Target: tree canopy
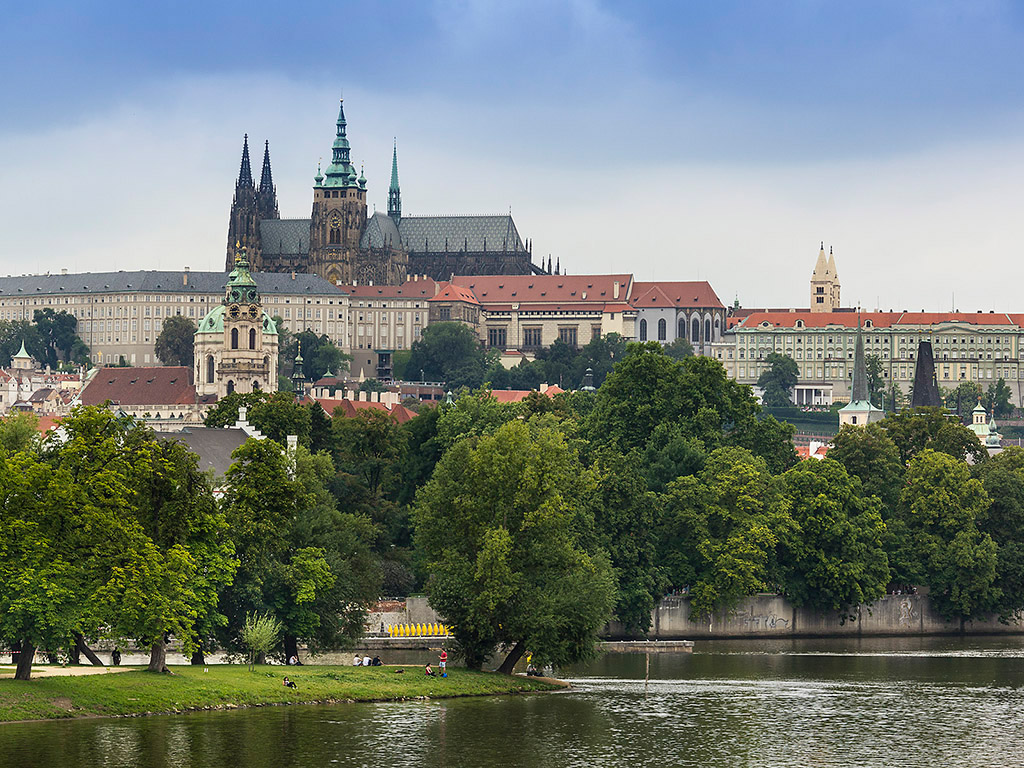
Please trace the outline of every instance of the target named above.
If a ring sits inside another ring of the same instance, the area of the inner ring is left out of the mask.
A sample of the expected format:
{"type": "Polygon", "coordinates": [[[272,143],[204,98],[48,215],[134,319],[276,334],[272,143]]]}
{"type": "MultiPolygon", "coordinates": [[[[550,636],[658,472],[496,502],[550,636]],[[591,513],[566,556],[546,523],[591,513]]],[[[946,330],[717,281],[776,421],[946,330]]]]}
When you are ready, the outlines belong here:
{"type": "Polygon", "coordinates": [[[154,350],[161,363],[166,366],[181,366],[192,367],[194,360],[194,338],[196,331],[196,327],[192,320],[183,316],[174,316],[164,320],[162,329],[156,340],[154,350]]]}

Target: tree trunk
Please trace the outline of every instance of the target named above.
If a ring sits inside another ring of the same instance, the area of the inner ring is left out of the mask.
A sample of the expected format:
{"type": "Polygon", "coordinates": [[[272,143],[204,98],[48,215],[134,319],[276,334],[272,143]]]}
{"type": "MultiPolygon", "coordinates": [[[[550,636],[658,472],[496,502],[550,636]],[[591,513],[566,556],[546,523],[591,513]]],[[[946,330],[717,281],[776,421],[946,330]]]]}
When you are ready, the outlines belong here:
{"type": "Polygon", "coordinates": [[[266,665],[266,653],[261,651],[256,656],[254,664],[257,665],[266,665]]]}
{"type": "Polygon", "coordinates": [[[88,660],[95,666],[106,666],[101,660],[86,644],[83,636],[79,634],[75,636],[75,649],[85,655],[88,660]]]}
{"type": "Polygon", "coordinates": [[[284,650],[286,659],[286,663],[291,663],[291,659],[294,657],[298,659],[297,637],[285,633],[283,639],[284,650]]]}
{"type": "Polygon", "coordinates": [[[35,646],[29,642],[23,640],[20,644],[20,651],[15,676],[15,680],[30,680],[31,672],[34,657],[36,650],[35,646]]]}
{"type": "Polygon", "coordinates": [[[151,656],[147,671],[161,673],[171,673],[166,664],[166,643],[162,638],[158,641],[153,643],[151,647],[151,656]]]}
{"type": "Polygon", "coordinates": [[[514,667],[525,652],[525,645],[523,641],[518,641],[508,654],[497,671],[504,674],[512,674],[514,667]]]}
{"type": "Polygon", "coordinates": [[[206,665],[204,652],[201,646],[197,646],[197,647],[192,654],[190,660],[190,665],[202,666],[206,665]]]}
{"type": "Polygon", "coordinates": [[[80,665],[80,651],[76,640],[68,647],[68,665],[80,665]]]}

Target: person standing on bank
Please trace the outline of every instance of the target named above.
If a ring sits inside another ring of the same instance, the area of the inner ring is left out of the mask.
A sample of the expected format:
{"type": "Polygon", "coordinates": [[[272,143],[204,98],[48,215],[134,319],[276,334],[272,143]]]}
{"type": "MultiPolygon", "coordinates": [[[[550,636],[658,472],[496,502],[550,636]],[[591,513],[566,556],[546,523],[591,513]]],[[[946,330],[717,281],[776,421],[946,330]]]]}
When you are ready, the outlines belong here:
{"type": "Polygon", "coordinates": [[[442,648],[439,657],[439,669],[441,677],[447,677],[447,665],[448,655],[445,649],[442,648]]]}

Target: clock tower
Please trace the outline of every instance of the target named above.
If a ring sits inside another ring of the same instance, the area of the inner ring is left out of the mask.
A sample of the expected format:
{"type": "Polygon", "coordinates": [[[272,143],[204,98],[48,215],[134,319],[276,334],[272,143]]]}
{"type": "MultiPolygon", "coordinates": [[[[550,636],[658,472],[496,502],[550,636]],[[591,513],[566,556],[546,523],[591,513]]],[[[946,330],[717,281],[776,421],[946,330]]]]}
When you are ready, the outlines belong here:
{"type": "Polygon", "coordinates": [[[195,334],[195,379],[197,392],[200,396],[215,395],[218,399],[234,392],[277,391],[278,335],[274,322],[264,310],[258,288],[250,273],[244,247],[236,253],[234,268],[228,277],[223,301],[203,318],[195,334]]]}

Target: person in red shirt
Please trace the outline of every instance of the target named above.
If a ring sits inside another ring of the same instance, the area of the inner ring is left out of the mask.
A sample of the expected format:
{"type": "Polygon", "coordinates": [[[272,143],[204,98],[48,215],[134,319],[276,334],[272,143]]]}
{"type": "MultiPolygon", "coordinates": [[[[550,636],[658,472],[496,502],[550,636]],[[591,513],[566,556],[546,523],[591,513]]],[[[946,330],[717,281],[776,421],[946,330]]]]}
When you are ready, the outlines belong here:
{"type": "Polygon", "coordinates": [[[447,677],[447,673],[446,669],[448,656],[446,650],[442,649],[439,658],[439,666],[441,677],[447,677]]]}

